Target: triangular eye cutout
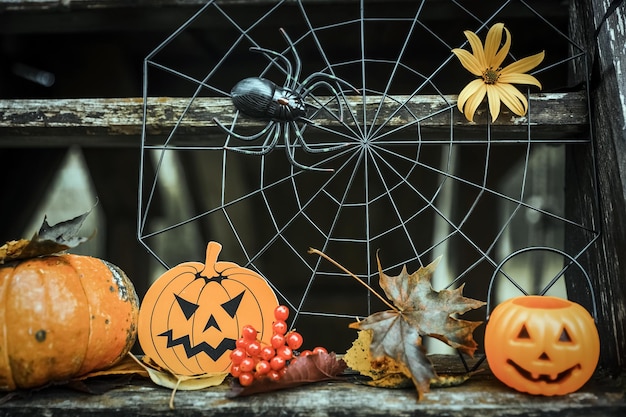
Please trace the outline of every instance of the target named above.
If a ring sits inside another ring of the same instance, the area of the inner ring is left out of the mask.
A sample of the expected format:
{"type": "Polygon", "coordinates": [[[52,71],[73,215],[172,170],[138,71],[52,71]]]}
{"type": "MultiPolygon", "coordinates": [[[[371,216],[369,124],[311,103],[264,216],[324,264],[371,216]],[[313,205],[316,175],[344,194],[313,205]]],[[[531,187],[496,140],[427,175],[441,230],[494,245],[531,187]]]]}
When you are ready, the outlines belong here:
{"type": "Polygon", "coordinates": [[[221,307],[228,313],[231,318],[234,318],[236,314],[243,297],[245,290],[238,295],[234,297],[230,300],[222,304],[221,307]]]}
{"type": "Polygon", "coordinates": [[[559,342],[572,342],[572,339],[569,334],[566,328],[563,328],[563,329],[559,338],[559,342]]]}
{"type": "Polygon", "coordinates": [[[204,331],[208,330],[209,328],[214,327],[219,331],[221,331],[221,329],[218,324],[214,316],[212,315],[211,315],[204,329],[204,331]]]}
{"type": "Polygon", "coordinates": [[[187,320],[189,320],[194,313],[195,313],[199,306],[198,304],[192,303],[182,298],[175,294],[174,294],[179,305],[181,309],[187,320]]]}
{"type": "Polygon", "coordinates": [[[529,333],[525,325],[524,325],[517,336],[518,339],[529,339],[531,338],[529,333]]]}

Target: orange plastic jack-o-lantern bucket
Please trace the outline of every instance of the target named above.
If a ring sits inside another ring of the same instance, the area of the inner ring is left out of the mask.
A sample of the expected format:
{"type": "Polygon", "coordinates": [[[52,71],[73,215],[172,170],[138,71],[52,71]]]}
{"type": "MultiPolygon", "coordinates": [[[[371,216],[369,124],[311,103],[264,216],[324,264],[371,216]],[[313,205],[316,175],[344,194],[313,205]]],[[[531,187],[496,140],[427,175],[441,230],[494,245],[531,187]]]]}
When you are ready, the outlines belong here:
{"type": "Polygon", "coordinates": [[[157,364],[178,375],[193,375],[228,371],[231,364],[230,355],[244,325],[252,325],[259,333],[258,338],[268,344],[272,333],[273,313],[278,304],[276,295],[265,279],[255,272],[231,262],[216,261],[222,245],[215,242],[208,242],[205,263],[187,262],[177,265],[164,273],[149,288],[140,307],[138,323],[138,339],[145,354],[157,364]]]}
{"type": "Polygon", "coordinates": [[[568,394],[581,388],[590,378],[594,372],[598,362],[600,345],[598,333],[592,316],[580,305],[565,299],[548,296],[520,296],[502,302],[493,310],[486,326],[484,343],[486,356],[491,370],[498,379],[518,391],[547,396],[568,394]]]}

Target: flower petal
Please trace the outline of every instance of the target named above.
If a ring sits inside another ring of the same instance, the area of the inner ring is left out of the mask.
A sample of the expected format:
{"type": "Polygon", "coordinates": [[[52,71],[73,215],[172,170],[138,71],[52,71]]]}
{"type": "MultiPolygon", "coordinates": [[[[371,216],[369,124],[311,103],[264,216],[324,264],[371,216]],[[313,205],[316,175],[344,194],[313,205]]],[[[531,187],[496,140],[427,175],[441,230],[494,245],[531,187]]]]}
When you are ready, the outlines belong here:
{"type": "Polygon", "coordinates": [[[478,61],[483,70],[487,68],[487,63],[485,57],[482,43],[480,39],[474,32],[468,31],[464,31],[464,33],[469,42],[472,49],[473,54],[478,61]]]}
{"type": "Polygon", "coordinates": [[[498,90],[501,100],[511,111],[519,116],[522,116],[526,114],[528,106],[528,103],[525,95],[524,95],[514,86],[510,84],[502,84],[501,83],[493,85],[498,90]]]}
{"type": "Polygon", "coordinates": [[[462,112],[466,101],[482,87],[485,83],[480,79],[476,79],[466,85],[460,93],[457,99],[457,105],[458,109],[462,112]]]}
{"type": "Polygon", "coordinates": [[[497,66],[493,66],[494,59],[500,46],[502,38],[502,32],[504,28],[504,23],[497,23],[490,28],[487,34],[485,42],[484,53],[487,67],[492,67],[495,69],[499,68],[497,66]]]}
{"type": "Polygon", "coordinates": [[[500,103],[501,99],[500,98],[499,89],[493,85],[487,85],[486,88],[489,108],[492,119],[492,122],[495,122],[500,112],[500,103]]]}
{"type": "Polygon", "coordinates": [[[457,56],[457,57],[465,69],[477,76],[481,76],[485,68],[480,65],[480,63],[476,57],[467,51],[463,49],[456,48],[451,51],[457,56]]]}
{"type": "Polygon", "coordinates": [[[540,52],[540,53],[527,57],[521,59],[517,61],[512,63],[506,67],[501,70],[501,76],[505,74],[520,73],[524,73],[534,68],[541,63],[545,55],[545,51],[540,52]]]}
{"type": "MultiPolygon", "coordinates": [[[[486,86],[483,82],[479,82],[478,87],[473,94],[470,95],[464,105],[464,113],[468,121],[473,121],[474,115],[476,110],[481,103],[486,93],[486,86]]],[[[474,81],[480,81],[479,79],[474,81]]]]}
{"type": "Polygon", "coordinates": [[[511,37],[510,33],[506,27],[503,28],[506,33],[506,37],[505,42],[501,49],[497,53],[493,59],[492,64],[495,69],[500,68],[504,60],[508,54],[510,49],[511,43],[511,37]]]}
{"type": "Polygon", "coordinates": [[[498,80],[499,83],[510,84],[522,84],[535,85],[541,89],[542,87],[541,83],[533,76],[528,74],[514,73],[509,73],[503,75],[501,74],[498,80]]]}

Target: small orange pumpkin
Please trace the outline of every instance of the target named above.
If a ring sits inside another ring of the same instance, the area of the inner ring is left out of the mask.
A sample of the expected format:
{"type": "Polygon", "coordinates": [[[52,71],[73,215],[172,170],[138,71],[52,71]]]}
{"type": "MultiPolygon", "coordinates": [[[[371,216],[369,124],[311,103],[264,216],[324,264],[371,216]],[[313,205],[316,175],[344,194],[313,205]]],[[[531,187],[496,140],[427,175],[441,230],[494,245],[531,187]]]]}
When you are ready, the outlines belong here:
{"type": "Polygon", "coordinates": [[[182,263],[168,270],[151,285],[142,301],[139,315],[138,338],[145,355],[161,366],[178,375],[193,375],[229,371],[231,364],[230,355],[244,325],[252,325],[259,333],[259,339],[268,344],[271,336],[274,310],[278,305],[276,295],[265,279],[255,272],[232,262],[216,261],[222,246],[216,242],[208,242],[205,263],[193,262],[182,263]]]}
{"type": "Polygon", "coordinates": [[[132,283],[121,269],[101,259],[81,255],[63,254],[29,259],[17,262],[12,262],[0,267],[0,372],[0,390],[14,390],[18,388],[33,388],[53,382],[62,382],[93,371],[110,367],[128,353],[135,341],[139,301],[132,283]]]}
{"type": "Polygon", "coordinates": [[[498,379],[507,385],[521,392],[547,396],[568,394],[581,388],[592,376],[598,363],[600,346],[599,336],[593,318],[584,307],[568,300],[549,296],[521,296],[509,299],[499,304],[492,312],[486,326],[484,342],[486,356],[491,370],[498,379]]]}

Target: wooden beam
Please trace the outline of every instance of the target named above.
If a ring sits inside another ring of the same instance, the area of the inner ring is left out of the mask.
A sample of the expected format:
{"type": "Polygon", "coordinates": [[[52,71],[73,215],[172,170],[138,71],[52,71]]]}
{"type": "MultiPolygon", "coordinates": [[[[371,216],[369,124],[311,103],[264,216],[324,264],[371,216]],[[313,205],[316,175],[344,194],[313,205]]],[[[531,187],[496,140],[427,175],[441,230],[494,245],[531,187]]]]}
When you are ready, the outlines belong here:
{"type": "MultiPolygon", "coordinates": [[[[626,401],[618,380],[594,378],[576,393],[560,396],[536,396],[514,391],[496,379],[484,364],[475,375],[461,385],[444,388],[433,388],[418,402],[415,388],[385,389],[365,385],[362,378],[352,373],[330,382],[321,382],[278,391],[237,398],[228,398],[229,380],[217,386],[200,390],[179,390],[173,395],[171,390],[156,385],[146,378],[134,377],[129,383],[112,385],[119,380],[83,381],[85,389],[102,390],[97,396],[57,386],[41,390],[30,396],[16,394],[14,398],[0,405],[0,415],[23,417],[42,415],[61,417],[109,416],[114,417],[132,416],[143,417],[166,414],[187,417],[201,416],[206,417],[238,416],[242,417],[284,415],[299,417],[319,416],[336,417],[348,416],[379,417],[423,416],[496,417],[506,414],[521,417],[550,417],[560,415],[574,417],[621,417],[626,410],[626,401]],[[169,406],[172,395],[174,411],[169,406]]],[[[440,374],[459,375],[459,357],[430,356],[440,374]]]]}
{"type": "MultiPolygon", "coordinates": [[[[136,0],[132,1],[124,0],[23,0],[19,1],[11,0],[0,0],[0,11],[39,11],[89,9],[122,8],[140,8],[138,7],[150,8],[168,6],[191,6],[200,7],[206,4],[208,0],[136,0]]],[[[240,5],[245,2],[249,5],[256,4],[261,4],[276,3],[276,0],[219,0],[219,5],[240,5]]],[[[548,10],[560,15],[564,14],[562,6],[558,4],[549,5],[548,10]]],[[[304,0],[305,3],[340,3],[337,0],[304,0]]],[[[341,0],[341,3],[356,3],[360,0],[341,0]]],[[[543,0],[530,0],[529,3],[541,3],[543,0]]],[[[409,2],[414,0],[393,0],[397,2],[409,2]]],[[[385,3],[389,0],[378,0],[385,3]]]]}
{"type": "MultiPolygon", "coordinates": [[[[143,100],[139,98],[101,99],[38,99],[0,100],[0,147],[53,147],[74,145],[89,146],[140,146],[143,118],[143,100]]],[[[449,140],[452,125],[455,140],[484,140],[486,130],[476,126],[487,126],[486,105],[481,106],[473,123],[468,122],[455,106],[456,96],[397,96],[381,101],[380,97],[367,97],[366,110],[369,118],[380,107],[379,120],[388,119],[384,127],[387,131],[397,130],[408,124],[413,125],[410,132],[416,132],[418,119],[422,133],[432,140],[449,140]]],[[[529,124],[532,132],[532,139],[561,142],[588,142],[589,128],[586,96],[583,92],[532,94],[530,101],[530,119],[513,115],[505,108],[492,127],[492,140],[527,140],[529,124]]],[[[147,108],[147,137],[156,142],[169,134],[178,122],[176,135],[181,138],[201,136],[223,141],[224,134],[212,120],[217,118],[225,123],[233,120],[234,108],[229,98],[198,98],[192,102],[186,98],[149,98],[147,108]]],[[[265,121],[241,118],[237,123],[237,131],[245,134],[258,131],[266,125],[265,121]]],[[[354,96],[348,98],[349,106],[361,121],[363,109],[362,98],[354,96]]],[[[328,126],[339,123],[331,119],[316,119],[318,123],[328,126]]],[[[317,129],[308,129],[307,135],[321,132],[317,129]]],[[[410,129],[402,129],[401,134],[406,136],[410,129]]]]}
{"type": "MultiPolygon", "coordinates": [[[[130,2],[126,0],[24,0],[20,1],[10,0],[0,0],[0,11],[16,11],[20,12],[45,11],[53,11],[57,10],[61,11],[87,9],[135,8],[144,7],[179,6],[194,6],[199,7],[206,4],[206,0],[138,0],[130,2]]],[[[235,0],[221,0],[219,4],[226,4],[241,3],[241,1],[235,0]]]]}
{"type": "MultiPolygon", "coordinates": [[[[573,147],[569,151],[566,176],[566,217],[602,231],[592,250],[586,251],[580,260],[591,275],[598,305],[597,323],[601,341],[601,365],[615,373],[626,370],[626,257],[626,133],[626,107],[624,101],[626,94],[626,56],[623,51],[626,38],[622,25],[626,17],[626,7],[610,8],[608,2],[599,0],[575,0],[570,3],[570,29],[575,41],[585,46],[592,58],[590,96],[591,117],[596,154],[573,147]]],[[[580,302],[588,298],[589,288],[572,280],[568,293],[580,302]]],[[[582,66],[573,68],[573,75],[583,80],[590,69],[582,66]]],[[[576,248],[577,243],[566,237],[566,244],[576,248]]]]}

